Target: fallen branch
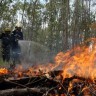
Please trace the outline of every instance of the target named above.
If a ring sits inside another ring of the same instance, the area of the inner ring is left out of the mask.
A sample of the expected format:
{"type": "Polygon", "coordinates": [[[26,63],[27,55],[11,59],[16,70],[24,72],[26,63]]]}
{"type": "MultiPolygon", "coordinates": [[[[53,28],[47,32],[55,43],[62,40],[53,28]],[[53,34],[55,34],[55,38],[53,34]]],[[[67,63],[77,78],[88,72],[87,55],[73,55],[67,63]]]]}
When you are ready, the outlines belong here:
{"type": "MultiPolygon", "coordinates": [[[[46,93],[47,90],[48,90],[48,88],[20,88],[20,89],[16,89],[16,88],[15,89],[7,89],[7,90],[2,90],[2,91],[0,91],[0,96],[26,96],[31,94],[38,94],[38,96],[40,96],[43,95],[44,93],[46,93]]],[[[36,95],[37,96],[37,95],[36,95]]]]}
{"type": "Polygon", "coordinates": [[[26,78],[22,78],[18,80],[10,80],[6,79],[1,82],[0,83],[0,90],[3,90],[15,88],[33,88],[38,86],[40,87],[43,86],[41,87],[46,87],[51,88],[56,86],[60,83],[59,82],[52,79],[50,79],[46,77],[30,77],[32,78],[27,77],[26,78]]]}

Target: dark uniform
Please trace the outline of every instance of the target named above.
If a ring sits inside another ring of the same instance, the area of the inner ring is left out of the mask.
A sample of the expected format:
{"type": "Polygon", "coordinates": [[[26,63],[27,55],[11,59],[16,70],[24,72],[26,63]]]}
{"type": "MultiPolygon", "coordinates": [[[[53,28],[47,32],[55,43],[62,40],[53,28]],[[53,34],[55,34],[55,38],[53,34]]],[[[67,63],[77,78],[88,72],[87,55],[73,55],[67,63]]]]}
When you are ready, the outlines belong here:
{"type": "Polygon", "coordinates": [[[7,29],[5,29],[5,33],[2,33],[0,36],[0,38],[2,43],[1,47],[2,45],[2,55],[3,61],[7,61],[7,63],[10,59],[10,31],[7,27],[7,29]]]}
{"type": "Polygon", "coordinates": [[[21,28],[17,27],[16,28],[11,34],[11,50],[12,56],[13,64],[15,64],[17,63],[15,62],[20,63],[20,57],[21,51],[20,47],[18,43],[18,40],[23,40],[23,33],[21,32],[21,28]]]}

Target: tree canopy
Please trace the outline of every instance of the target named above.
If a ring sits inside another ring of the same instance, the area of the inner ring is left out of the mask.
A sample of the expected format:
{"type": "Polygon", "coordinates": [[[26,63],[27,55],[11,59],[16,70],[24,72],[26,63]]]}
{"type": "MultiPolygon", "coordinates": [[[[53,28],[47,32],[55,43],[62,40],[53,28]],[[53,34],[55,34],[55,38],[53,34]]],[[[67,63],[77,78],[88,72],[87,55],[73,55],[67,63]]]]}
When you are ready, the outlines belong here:
{"type": "Polygon", "coordinates": [[[81,43],[89,38],[94,37],[96,36],[96,14],[93,10],[92,12],[93,5],[95,8],[95,5],[94,0],[41,0],[1,0],[0,3],[0,32],[2,32],[5,27],[9,26],[13,30],[15,26],[18,21],[23,25],[22,28],[22,29],[24,33],[24,38],[25,40],[29,40],[37,42],[48,47],[48,48],[56,53],[60,51],[66,51],[76,45],[81,44],[81,43]]]}

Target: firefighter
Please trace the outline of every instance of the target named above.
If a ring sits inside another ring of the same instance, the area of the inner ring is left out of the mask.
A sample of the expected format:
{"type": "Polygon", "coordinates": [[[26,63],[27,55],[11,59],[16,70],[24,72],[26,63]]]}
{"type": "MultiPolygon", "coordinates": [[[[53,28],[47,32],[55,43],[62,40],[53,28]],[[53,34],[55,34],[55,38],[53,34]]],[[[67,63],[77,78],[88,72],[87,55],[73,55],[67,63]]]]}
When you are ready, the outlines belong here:
{"type": "Polygon", "coordinates": [[[5,28],[5,29],[4,33],[0,34],[0,38],[2,43],[1,42],[2,46],[1,44],[2,48],[2,55],[3,61],[9,62],[10,58],[10,40],[11,36],[10,38],[10,32],[11,32],[10,28],[5,28]]]}
{"type": "Polygon", "coordinates": [[[11,49],[12,57],[11,57],[13,62],[13,66],[15,66],[16,63],[21,63],[20,60],[21,49],[18,42],[19,40],[23,40],[23,34],[21,30],[21,26],[16,26],[15,29],[11,34],[11,49]]]}

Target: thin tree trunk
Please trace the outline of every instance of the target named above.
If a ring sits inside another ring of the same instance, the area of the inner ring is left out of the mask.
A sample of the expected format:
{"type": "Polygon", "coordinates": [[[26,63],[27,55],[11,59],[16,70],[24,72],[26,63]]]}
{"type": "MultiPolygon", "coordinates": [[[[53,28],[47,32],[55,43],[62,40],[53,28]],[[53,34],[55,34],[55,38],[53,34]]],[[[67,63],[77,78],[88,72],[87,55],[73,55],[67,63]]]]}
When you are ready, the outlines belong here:
{"type": "Polygon", "coordinates": [[[62,26],[61,24],[62,28],[62,33],[63,31],[62,36],[62,42],[63,46],[62,44],[63,48],[63,51],[66,51],[68,48],[68,24],[69,10],[69,0],[64,1],[66,0],[62,0],[61,4],[62,3],[61,13],[62,23],[61,21],[62,26]]]}

